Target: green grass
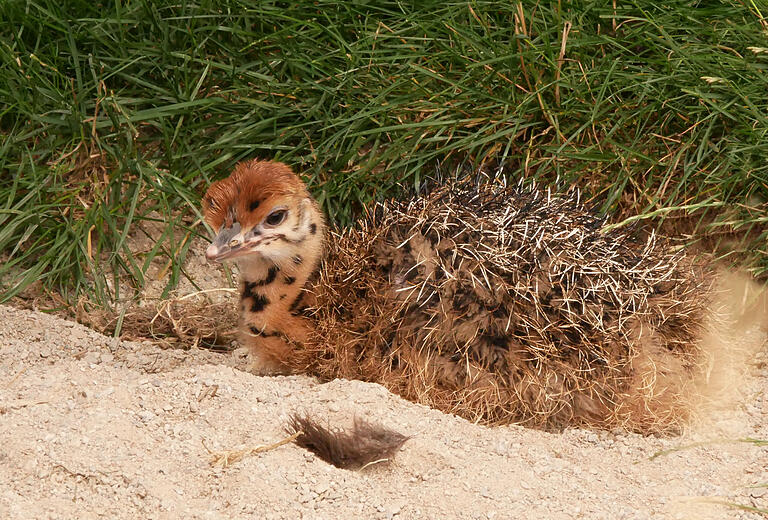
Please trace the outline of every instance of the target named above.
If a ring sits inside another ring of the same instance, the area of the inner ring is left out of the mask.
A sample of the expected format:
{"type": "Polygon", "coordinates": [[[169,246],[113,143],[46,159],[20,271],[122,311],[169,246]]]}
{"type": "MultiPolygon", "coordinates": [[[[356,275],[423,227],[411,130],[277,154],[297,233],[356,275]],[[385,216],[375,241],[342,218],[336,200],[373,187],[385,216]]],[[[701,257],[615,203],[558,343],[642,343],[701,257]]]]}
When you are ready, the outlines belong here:
{"type": "Polygon", "coordinates": [[[672,207],[710,209],[714,224],[753,237],[732,250],[759,274],[768,271],[768,210],[768,14],[753,0],[722,2],[620,2],[616,10],[607,2],[380,2],[199,0],[124,0],[100,6],[91,1],[5,0],[0,3],[0,246],[6,261],[0,268],[1,301],[7,300],[38,279],[70,303],[82,295],[107,303],[130,295],[118,294],[108,276],[127,278],[141,288],[150,260],[162,254],[172,260],[170,289],[180,276],[190,233],[206,233],[198,221],[198,200],[207,185],[242,159],[254,157],[282,159],[304,172],[327,213],[339,224],[348,225],[364,203],[418,183],[439,161],[504,162],[511,177],[524,176],[563,186],[579,185],[602,203],[602,211],[659,216],[672,207]],[[126,236],[148,220],[167,223],[167,232],[154,249],[136,254],[126,247],[126,236]]]}

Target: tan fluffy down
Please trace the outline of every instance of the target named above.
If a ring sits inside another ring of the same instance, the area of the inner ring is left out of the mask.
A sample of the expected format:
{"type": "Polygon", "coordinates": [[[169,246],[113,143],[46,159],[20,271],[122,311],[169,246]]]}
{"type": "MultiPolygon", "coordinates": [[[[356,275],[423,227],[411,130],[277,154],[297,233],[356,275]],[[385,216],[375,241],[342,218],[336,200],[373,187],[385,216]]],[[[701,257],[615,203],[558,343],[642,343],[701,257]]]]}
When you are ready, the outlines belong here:
{"type": "Polygon", "coordinates": [[[467,181],[450,184],[409,202],[378,204],[358,228],[331,235],[319,277],[307,287],[318,302],[304,313],[314,320],[316,329],[310,341],[296,349],[289,363],[294,371],[314,373],[324,378],[354,378],[377,382],[408,399],[484,423],[517,423],[532,427],[556,430],[571,425],[605,428],[621,427],[646,433],[676,431],[688,416],[688,386],[704,362],[700,342],[707,312],[710,277],[682,251],[674,251],[666,240],[651,235],[641,240],[626,231],[604,231],[604,222],[577,202],[576,196],[557,198],[536,190],[467,181]]]}

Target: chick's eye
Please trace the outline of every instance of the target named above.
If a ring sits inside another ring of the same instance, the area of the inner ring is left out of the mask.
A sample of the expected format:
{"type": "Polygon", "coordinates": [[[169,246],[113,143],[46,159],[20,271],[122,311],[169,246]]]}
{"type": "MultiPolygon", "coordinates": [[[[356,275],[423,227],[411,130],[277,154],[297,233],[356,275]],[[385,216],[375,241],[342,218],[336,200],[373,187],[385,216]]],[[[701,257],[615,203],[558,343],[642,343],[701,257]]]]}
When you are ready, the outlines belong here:
{"type": "Polygon", "coordinates": [[[278,210],[268,215],[266,219],[265,218],[265,223],[270,226],[276,226],[283,222],[287,214],[287,210],[278,210]]]}

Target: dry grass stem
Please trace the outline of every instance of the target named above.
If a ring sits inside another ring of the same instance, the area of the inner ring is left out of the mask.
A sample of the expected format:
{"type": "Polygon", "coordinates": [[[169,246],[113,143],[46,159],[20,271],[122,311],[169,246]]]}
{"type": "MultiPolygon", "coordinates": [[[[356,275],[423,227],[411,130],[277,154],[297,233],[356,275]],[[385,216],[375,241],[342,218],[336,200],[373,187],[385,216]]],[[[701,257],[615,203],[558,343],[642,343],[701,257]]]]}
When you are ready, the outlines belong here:
{"type": "Polygon", "coordinates": [[[15,383],[20,377],[29,367],[29,365],[25,366],[15,374],[13,378],[7,383],[6,387],[8,388],[12,387],[15,383]]]}
{"type": "Polygon", "coordinates": [[[211,466],[228,467],[247,457],[260,453],[270,451],[293,441],[303,433],[299,431],[283,439],[272,444],[237,450],[213,451],[208,448],[203,441],[203,445],[211,456],[211,466]]]}
{"type": "Polygon", "coordinates": [[[112,333],[119,324],[123,339],[145,340],[149,338],[164,346],[183,345],[188,347],[193,345],[210,348],[230,350],[229,344],[235,337],[237,318],[232,311],[232,304],[229,300],[213,301],[207,295],[216,292],[236,293],[236,289],[222,288],[198,291],[188,294],[154,302],[145,301],[143,305],[133,303],[122,314],[122,322],[120,323],[120,313],[113,309],[96,307],[81,301],[77,308],[78,321],[105,333],[112,333]]]}

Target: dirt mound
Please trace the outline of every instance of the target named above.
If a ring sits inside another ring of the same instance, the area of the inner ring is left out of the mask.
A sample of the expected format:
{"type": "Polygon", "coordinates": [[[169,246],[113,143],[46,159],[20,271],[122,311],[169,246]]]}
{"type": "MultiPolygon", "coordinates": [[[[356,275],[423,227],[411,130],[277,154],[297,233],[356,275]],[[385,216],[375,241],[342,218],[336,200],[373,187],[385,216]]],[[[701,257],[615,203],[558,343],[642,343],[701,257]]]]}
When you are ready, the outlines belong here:
{"type": "MultiPolygon", "coordinates": [[[[737,399],[713,412],[707,422],[681,437],[659,438],[622,433],[569,430],[557,435],[515,426],[487,428],[400,399],[377,385],[342,379],[323,384],[305,376],[258,377],[244,371],[245,360],[233,354],[219,354],[199,349],[162,349],[155,345],[117,341],[76,324],[38,313],[0,306],[0,517],[14,519],[41,518],[198,518],[203,519],[258,518],[400,518],[759,518],[753,513],[717,505],[707,501],[731,502],[753,507],[768,508],[768,492],[751,486],[768,483],[768,448],[747,442],[710,442],[651,458],[655,453],[699,442],[768,437],[768,359],[761,353],[748,374],[740,373],[737,399]],[[362,471],[341,470],[323,462],[292,443],[246,457],[227,467],[212,465],[211,451],[247,449],[283,440],[285,420],[293,412],[317,416],[334,426],[351,426],[356,418],[374,421],[410,437],[389,464],[375,464],[362,471]]],[[[741,337],[745,344],[762,344],[765,334],[753,328],[741,337]]]]}

